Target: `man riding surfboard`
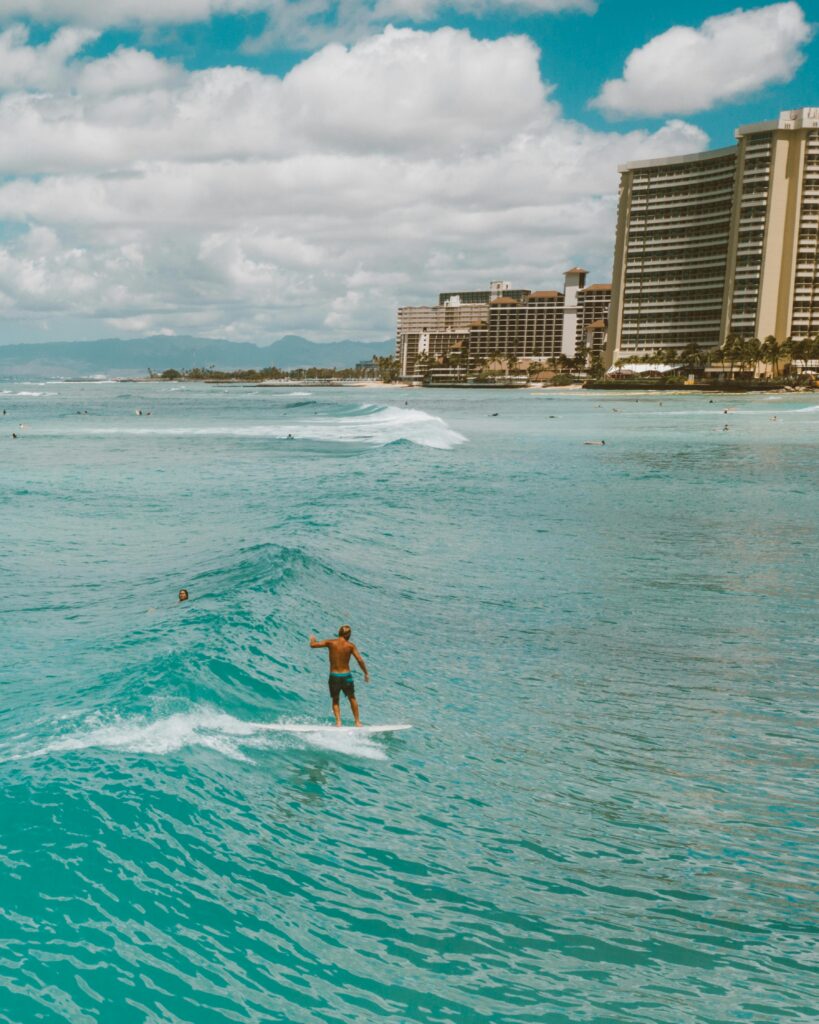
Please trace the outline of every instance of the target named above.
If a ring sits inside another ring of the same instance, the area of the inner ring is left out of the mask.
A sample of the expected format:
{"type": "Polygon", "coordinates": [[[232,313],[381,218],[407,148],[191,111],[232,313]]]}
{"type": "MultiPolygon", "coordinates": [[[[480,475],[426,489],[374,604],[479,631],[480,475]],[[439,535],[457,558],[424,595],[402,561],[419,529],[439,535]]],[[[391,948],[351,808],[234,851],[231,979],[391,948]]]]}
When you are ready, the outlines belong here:
{"type": "Polygon", "coordinates": [[[366,665],[357,648],[350,640],[352,630],[349,625],[342,625],[339,629],[337,638],[319,641],[314,635],[310,635],[310,648],[328,648],[330,672],[328,683],[336,726],[341,728],[340,695],[342,691],[348,699],[355,719],[355,726],[361,727],[358,704],[355,696],[355,690],[352,673],[350,669],[350,657],[354,657],[362,670],[365,682],[370,682],[366,665]]]}

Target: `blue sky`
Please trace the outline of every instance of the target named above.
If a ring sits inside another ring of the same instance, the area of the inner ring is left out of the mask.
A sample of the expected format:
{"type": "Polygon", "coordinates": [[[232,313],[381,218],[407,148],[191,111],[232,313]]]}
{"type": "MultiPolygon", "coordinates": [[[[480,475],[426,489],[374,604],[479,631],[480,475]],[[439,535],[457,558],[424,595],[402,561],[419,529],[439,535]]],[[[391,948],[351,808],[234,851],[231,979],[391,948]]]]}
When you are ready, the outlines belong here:
{"type": "Polygon", "coordinates": [[[264,342],[291,331],[320,339],[388,337],[396,305],[430,300],[440,290],[484,286],[489,277],[506,277],[523,287],[555,287],[563,268],[582,261],[599,281],[609,277],[618,162],[731,144],[735,125],[774,117],[785,108],[819,104],[816,76],[818,4],[638,3],[583,0],[304,0],[119,0],[0,0],[0,129],[7,138],[0,176],[0,343],[154,333],[198,333],[264,342]]]}

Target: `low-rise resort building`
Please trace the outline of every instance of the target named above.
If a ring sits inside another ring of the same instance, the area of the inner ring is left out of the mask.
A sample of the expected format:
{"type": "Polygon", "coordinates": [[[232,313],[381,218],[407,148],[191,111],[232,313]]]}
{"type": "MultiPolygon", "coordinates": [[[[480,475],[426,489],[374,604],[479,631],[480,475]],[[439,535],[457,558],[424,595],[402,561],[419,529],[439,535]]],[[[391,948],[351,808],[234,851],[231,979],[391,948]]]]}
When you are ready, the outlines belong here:
{"type": "Polygon", "coordinates": [[[403,307],[398,310],[396,352],[401,378],[420,379],[433,375],[445,380],[472,377],[480,373],[519,371],[525,373],[564,361],[600,355],[604,351],[611,286],[607,284],[586,285],[587,272],[580,268],[573,268],[564,275],[564,290],[513,290],[508,282],[495,281],[486,292],[442,292],[437,306],[403,307]]]}

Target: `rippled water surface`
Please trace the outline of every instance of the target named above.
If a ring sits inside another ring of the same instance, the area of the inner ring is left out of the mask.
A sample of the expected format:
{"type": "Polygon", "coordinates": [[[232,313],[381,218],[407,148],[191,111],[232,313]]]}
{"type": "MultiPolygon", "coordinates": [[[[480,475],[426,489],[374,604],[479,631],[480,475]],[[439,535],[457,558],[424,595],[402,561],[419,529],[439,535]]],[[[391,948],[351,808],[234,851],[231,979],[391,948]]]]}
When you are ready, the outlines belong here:
{"type": "Polygon", "coordinates": [[[810,395],[731,397],[459,392],[394,389],[282,389],[37,382],[2,384],[0,632],[0,1021],[141,1024],[444,1022],[449,1024],[814,1022],[819,1001],[816,717],[819,406],[810,395]],[[331,722],[323,652],[308,650],[309,631],[329,635],[349,620],[373,678],[358,687],[365,723],[412,723],[395,735],[268,730],[264,724],[331,722]]]}

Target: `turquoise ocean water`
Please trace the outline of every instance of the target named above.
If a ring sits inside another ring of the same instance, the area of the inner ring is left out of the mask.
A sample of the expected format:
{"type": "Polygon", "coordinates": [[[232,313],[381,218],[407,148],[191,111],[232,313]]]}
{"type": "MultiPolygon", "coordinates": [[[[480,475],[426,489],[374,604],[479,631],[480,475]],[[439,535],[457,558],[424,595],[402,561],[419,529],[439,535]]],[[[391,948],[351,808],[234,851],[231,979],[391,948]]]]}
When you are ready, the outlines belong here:
{"type": "Polygon", "coordinates": [[[814,1022],[819,1001],[816,717],[819,403],[808,395],[730,397],[458,392],[388,389],[274,389],[33,381],[2,384],[0,604],[0,1022],[218,1024],[225,1022],[516,1024],[814,1022]],[[309,631],[328,636],[347,620],[371,668],[372,686],[358,686],[365,723],[412,722],[413,730],[391,736],[275,734],[261,723],[330,721],[324,653],[307,649],[309,631]]]}

